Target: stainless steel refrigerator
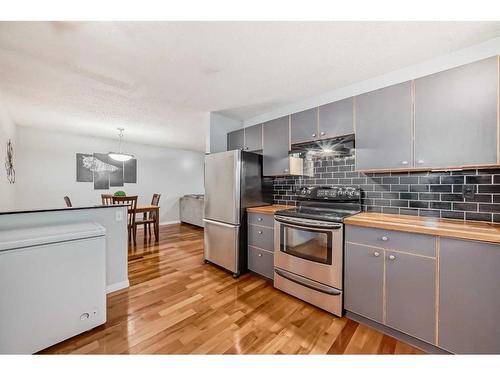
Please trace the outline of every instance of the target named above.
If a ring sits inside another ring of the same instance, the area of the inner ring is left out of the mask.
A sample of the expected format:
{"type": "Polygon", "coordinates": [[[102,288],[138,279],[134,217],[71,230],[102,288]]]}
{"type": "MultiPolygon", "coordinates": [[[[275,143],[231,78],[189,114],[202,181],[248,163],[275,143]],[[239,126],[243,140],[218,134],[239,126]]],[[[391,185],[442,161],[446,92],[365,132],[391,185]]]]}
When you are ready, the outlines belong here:
{"type": "Polygon", "coordinates": [[[206,262],[214,263],[233,273],[234,278],[247,270],[247,222],[246,208],[270,204],[272,200],[272,181],[262,178],[262,156],[257,154],[235,150],[205,155],[205,197],[204,220],[204,257],[206,262]]]}

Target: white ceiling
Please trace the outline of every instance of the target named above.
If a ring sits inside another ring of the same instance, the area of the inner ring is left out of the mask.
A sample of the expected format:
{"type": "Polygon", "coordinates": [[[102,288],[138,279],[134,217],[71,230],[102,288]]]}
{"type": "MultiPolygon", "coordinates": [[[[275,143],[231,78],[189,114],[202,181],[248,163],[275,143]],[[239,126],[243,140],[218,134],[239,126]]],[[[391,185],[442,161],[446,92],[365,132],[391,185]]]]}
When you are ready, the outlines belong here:
{"type": "Polygon", "coordinates": [[[500,35],[500,22],[70,22],[0,22],[0,90],[15,122],[21,125],[47,128],[97,136],[116,137],[115,127],[126,127],[126,140],[185,149],[204,150],[204,133],[209,111],[219,111],[228,116],[244,120],[286,104],[364,80],[490,39],[500,35]]]}

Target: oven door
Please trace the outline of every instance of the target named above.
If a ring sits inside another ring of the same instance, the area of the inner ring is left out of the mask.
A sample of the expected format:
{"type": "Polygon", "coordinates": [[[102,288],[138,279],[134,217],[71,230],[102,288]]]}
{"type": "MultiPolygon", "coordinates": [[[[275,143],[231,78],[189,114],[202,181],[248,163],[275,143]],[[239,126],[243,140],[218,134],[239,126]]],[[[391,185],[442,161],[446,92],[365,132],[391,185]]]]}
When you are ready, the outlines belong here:
{"type": "Polygon", "coordinates": [[[342,289],[343,251],[343,225],[339,223],[323,222],[312,220],[286,217],[275,215],[275,248],[274,257],[275,267],[310,279],[338,289],[342,289]]]}

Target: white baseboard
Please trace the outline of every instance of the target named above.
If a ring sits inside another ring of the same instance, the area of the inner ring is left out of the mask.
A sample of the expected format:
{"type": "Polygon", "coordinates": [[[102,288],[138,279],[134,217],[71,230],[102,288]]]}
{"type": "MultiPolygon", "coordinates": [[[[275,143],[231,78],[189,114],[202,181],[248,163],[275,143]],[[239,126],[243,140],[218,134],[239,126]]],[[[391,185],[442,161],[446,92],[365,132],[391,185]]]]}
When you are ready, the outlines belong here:
{"type": "Polygon", "coordinates": [[[128,278],[127,280],[112,284],[107,286],[106,288],[106,292],[107,294],[123,289],[128,288],[130,284],[128,278]]]}
{"type": "Polygon", "coordinates": [[[177,224],[181,222],[179,220],[176,220],[172,221],[160,222],[160,226],[161,225],[177,224]]]}

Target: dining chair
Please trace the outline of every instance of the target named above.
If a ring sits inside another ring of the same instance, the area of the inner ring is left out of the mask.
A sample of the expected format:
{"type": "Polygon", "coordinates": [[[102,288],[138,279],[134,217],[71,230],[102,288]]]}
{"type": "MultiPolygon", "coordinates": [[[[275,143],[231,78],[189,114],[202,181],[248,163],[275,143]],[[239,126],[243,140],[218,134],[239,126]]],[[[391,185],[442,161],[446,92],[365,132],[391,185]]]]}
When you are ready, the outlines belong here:
{"type": "Polygon", "coordinates": [[[136,212],[137,202],[138,196],[122,196],[118,197],[112,196],[112,204],[124,204],[128,205],[128,218],[127,223],[128,233],[128,237],[129,243],[133,238],[134,246],[136,243],[135,223],[136,221],[136,212]]]}
{"type": "MultiPolygon", "coordinates": [[[[136,220],[136,230],[139,225],[144,225],[144,236],[145,238],[148,233],[150,238],[151,236],[151,224],[156,225],[156,220],[160,220],[159,219],[156,214],[157,213],[153,211],[144,214],[142,219],[136,220]]],[[[151,205],[158,206],[160,200],[161,194],[156,193],[152,195],[151,205]]]]}
{"type": "Polygon", "coordinates": [[[102,205],[112,205],[113,203],[113,195],[109,194],[101,194],[102,205]]]}
{"type": "Polygon", "coordinates": [[[67,207],[72,207],[72,203],[69,197],[67,196],[65,196],[64,199],[65,202],[67,207]]]}

